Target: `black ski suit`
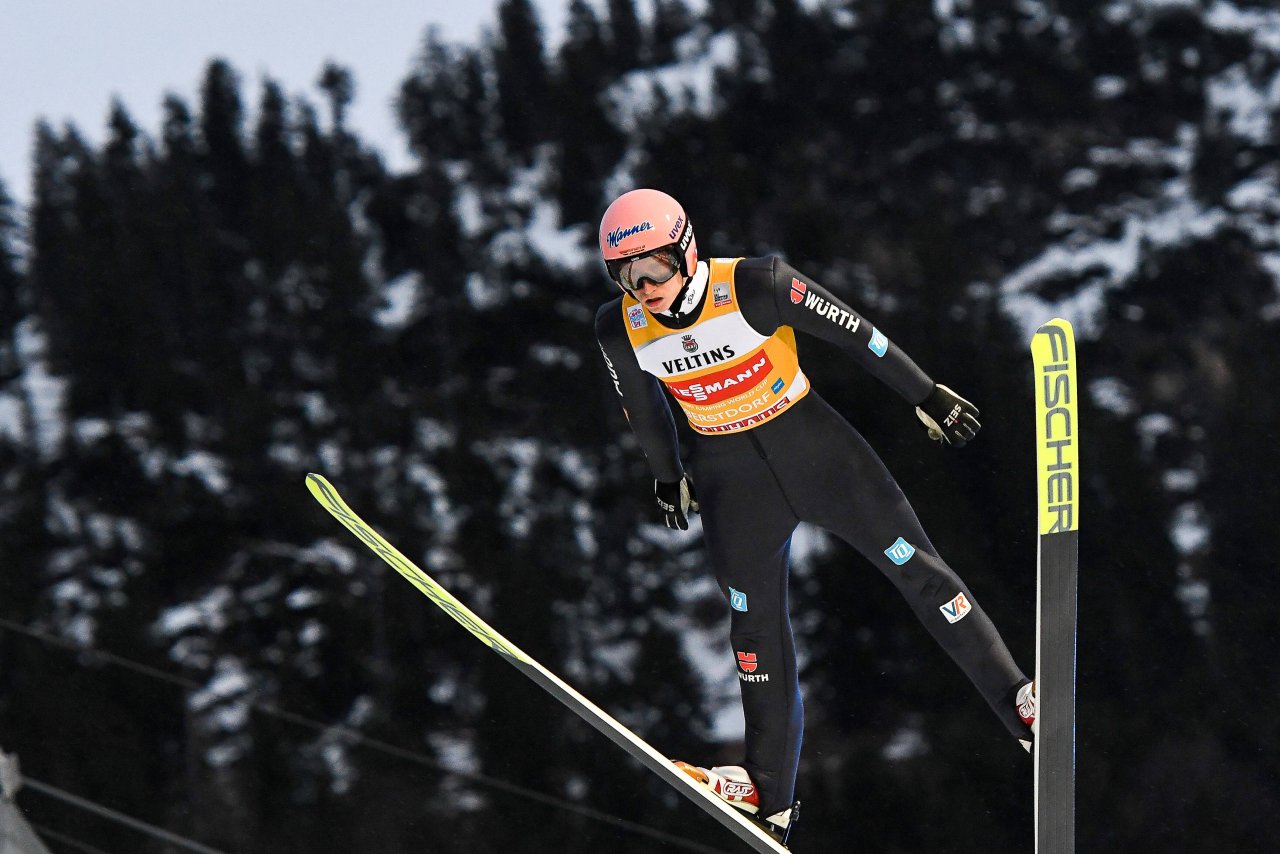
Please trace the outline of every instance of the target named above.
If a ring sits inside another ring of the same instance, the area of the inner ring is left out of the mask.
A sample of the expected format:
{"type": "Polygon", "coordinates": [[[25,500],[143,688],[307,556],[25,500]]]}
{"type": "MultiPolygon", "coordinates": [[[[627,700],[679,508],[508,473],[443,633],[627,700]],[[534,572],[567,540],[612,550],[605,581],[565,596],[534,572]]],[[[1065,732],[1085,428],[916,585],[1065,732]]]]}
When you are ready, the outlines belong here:
{"type": "MultiPolygon", "coordinates": [[[[802,737],[803,713],[788,607],[788,552],[792,534],[801,520],[824,528],[849,543],[891,580],[932,635],[959,665],[1012,733],[1026,737],[1026,728],[1017,716],[1013,694],[1026,681],[992,623],[957,574],[939,557],[898,484],[863,437],[811,389],[788,408],[763,423],[717,435],[695,434],[690,464],[700,502],[705,538],[719,585],[731,609],[731,643],[737,665],[746,725],[744,766],[759,789],[762,816],[791,805],[802,737]]],[[[837,345],[914,407],[930,395],[935,383],[904,353],[843,302],[775,257],[739,260],[732,274],[733,296],[744,321],[763,337],[789,326],[837,345]]],[[[633,315],[639,307],[618,297],[600,308],[596,320],[597,336],[627,415],[657,479],[670,482],[683,477],[675,426],[662,381],[642,369],[627,330],[628,320],[658,324],[662,334],[696,330],[711,298],[708,283],[698,304],[677,321],[666,315],[633,315]]]]}

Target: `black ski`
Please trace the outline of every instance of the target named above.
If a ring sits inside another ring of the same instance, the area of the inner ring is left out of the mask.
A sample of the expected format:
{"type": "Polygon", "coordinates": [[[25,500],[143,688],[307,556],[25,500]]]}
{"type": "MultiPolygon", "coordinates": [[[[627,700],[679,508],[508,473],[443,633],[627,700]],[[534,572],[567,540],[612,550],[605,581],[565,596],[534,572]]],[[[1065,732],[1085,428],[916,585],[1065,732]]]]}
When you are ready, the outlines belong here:
{"type": "Polygon", "coordinates": [[[1036,689],[1038,705],[1034,757],[1035,854],[1075,854],[1075,729],[1079,497],[1080,491],[1079,423],[1074,336],[1070,323],[1057,318],[1039,328],[1032,341],[1037,422],[1037,465],[1038,519],[1036,689]]]}

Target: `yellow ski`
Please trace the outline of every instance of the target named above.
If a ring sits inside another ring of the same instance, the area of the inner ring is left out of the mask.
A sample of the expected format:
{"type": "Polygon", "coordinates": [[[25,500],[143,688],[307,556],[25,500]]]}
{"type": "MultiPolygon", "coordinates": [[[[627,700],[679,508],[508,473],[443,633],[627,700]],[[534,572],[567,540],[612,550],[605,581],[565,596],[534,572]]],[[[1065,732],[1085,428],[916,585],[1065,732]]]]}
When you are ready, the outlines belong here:
{"type": "Polygon", "coordinates": [[[307,487],[317,501],[375,553],[395,569],[428,598],[488,647],[500,655],[545,690],[734,833],[754,850],[766,854],[786,854],[787,849],[740,811],[724,802],[680,770],[670,760],[496,631],[388,542],[351,510],[333,486],[322,475],[307,474],[307,487]]]}
{"type": "Polygon", "coordinates": [[[1037,426],[1037,483],[1038,505],[1036,690],[1038,703],[1034,757],[1035,854],[1072,854],[1075,850],[1075,738],[1078,539],[1080,490],[1080,433],[1074,336],[1070,323],[1056,318],[1040,328],[1032,339],[1037,426]]]}

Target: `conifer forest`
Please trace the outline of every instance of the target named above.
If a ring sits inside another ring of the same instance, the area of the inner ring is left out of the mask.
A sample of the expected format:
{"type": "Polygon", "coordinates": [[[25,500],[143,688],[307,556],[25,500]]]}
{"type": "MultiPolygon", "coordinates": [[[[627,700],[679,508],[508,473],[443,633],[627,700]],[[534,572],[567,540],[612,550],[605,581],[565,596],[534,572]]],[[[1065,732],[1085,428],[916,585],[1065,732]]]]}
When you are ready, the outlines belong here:
{"type": "MultiPolygon", "coordinates": [[[[866,437],[901,483],[936,547],[978,595],[1024,670],[1034,667],[1036,530],[1030,337],[1039,324],[1062,315],[1079,337],[1081,425],[1077,838],[1080,852],[1270,852],[1280,807],[1279,551],[1280,543],[1280,13],[1272,0],[571,0],[563,37],[551,39],[531,0],[503,0],[482,39],[455,44],[427,25],[397,92],[363,94],[395,101],[402,139],[364,140],[346,114],[361,81],[336,63],[317,69],[314,101],[212,58],[192,99],[155,85],[164,120],[145,128],[117,103],[99,145],[73,125],[34,124],[29,203],[0,183],[0,743],[29,777],[221,852],[734,852],[742,843],[461,629],[336,523],[306,493],[305,473],[321,472],[374,527],[501,632],[668,755],[707,765],[741,761],[742,719],[724,599],[711,574],[700,529],[668,531],[654,506],[652,473],[628,426],[594,337],[595,309],[618,293],[601,264],[595,231],[608,201],[634,186],[665,189],[688,210],[702,257],[778,255],[867,315],[933,377],[978,404],[983,432],[963,450],[930,443],[910,406],[827,343],[800,337],[801,362],[815,388],[866,437]],[[378,149],[408,145],[414,166],[393,171],[378,149]]],[[[790,599],[806,712],[796,852],[1029,852],[1033,765],[879,572],[841,540],[806,525],[793,543],[790,599]]],[[[182,849],[25,787],[15,802],[52,851],[165,852],[182,849]]]]}

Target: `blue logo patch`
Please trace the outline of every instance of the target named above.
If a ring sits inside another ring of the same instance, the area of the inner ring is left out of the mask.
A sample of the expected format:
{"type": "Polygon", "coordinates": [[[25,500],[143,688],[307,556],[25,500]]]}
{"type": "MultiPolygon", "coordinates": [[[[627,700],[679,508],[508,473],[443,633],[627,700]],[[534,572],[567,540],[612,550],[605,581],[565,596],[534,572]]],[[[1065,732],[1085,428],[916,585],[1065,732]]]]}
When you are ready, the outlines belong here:
{"type": "Polygon", "coordinates": [[[908,562],[915,553],[915,548],[901,537],[899,537],[896,542],[883,552],[896,565],[901,566],[908,562]]]}
{"type": "Polygon", "coordinates": [[[632,305],[627,307],[627,313],[629,324],[632,329],[639,329],[647,326],[647,320],[644,311],[640,305],[632,305]]]}
{"type": "Polygon", "coordinates": [[[778,378],[775,382],[771,387],[771,392],[775,394],[780,393],[783,388],[785,384],[782,378],[778,378]]]}
{"type": "Polygon", "coordinates": [[[871,339],[868,344],[869,349],[873,351],[877,357],[882,358],[886,355],[888,346],[887,336],[873,326],[871,339]]]}
{"type": "Polygon", "coordinates": [[[748,612],[747,598],[745,594],[731,587],[729,589],[731,607],[735,610],[742,612],[748,612]]]}

